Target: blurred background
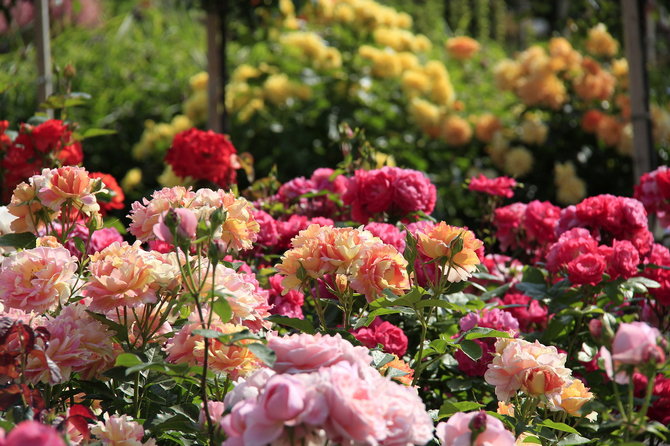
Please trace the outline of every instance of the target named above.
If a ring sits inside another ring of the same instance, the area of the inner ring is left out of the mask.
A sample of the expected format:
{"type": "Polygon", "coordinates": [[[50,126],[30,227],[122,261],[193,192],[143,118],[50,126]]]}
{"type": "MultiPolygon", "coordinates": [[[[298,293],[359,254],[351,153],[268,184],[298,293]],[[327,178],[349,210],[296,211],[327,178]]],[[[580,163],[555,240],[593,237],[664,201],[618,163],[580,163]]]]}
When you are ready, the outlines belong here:
{"type": "MultiPolygon", "coordinates": [[[[365,149],[369,167],[396,165],[426,171],[440,192],[436,216],[460,224],[474,217],[476,204],[462,183],[473,174],[510,175],[527,185],[516,197],[524,200],[541,199],[565,206],[600,192],[632,196],[634,174],[628,63],[625,57],[622,3],[615,0],[563,0],[550,2],[525,0],[308,0],[203,2],[184,0],[51,0],[49,4],[54,96],[67,99],[50,105],[82,129],[107,129],[115,132],[83,140],[84,164],[88,170],[109,172],[121,182],[130,203],[163,185],[189,184],[189,179],[177,178],[162,160],[175,134],[192,127],[207,128],[208,78],[207,15],[214,12],[224,19],[223,40],[217,48],[224,52],[225,94],[226,130],[254,177],[242,178],[238,187],[245,189],[256,179],[266,178],[265,186],[310,174],[318,167],[333,167],[344,160],[347,150],[365,149]],[[343,129],[361,129],[352,148],[343,129]]],[[[35,28],[36,5],[32,1],[0,0],[0,120],[7,120],[14,129],[40,113],[35,28]]],[[[670,18],[667,1],[637,1],[643,41],[654,163],[667,164],[670,145],[670,18]]]]}

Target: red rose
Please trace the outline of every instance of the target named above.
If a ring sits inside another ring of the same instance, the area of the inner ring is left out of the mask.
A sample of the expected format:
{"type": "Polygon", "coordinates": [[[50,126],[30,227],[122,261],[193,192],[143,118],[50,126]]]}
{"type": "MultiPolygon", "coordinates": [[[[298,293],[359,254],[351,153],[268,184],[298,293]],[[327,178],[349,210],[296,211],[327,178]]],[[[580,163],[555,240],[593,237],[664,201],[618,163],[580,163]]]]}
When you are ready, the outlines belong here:
{"type": "Polygon", "coordinates": [[[510,198],[514,195],[513,188],[516,187],[517,183],[513,178],[507,177],[499,177],[490,179],[481,174],[477,177],[472,177],[468,187],[470,191],[482,192],[490,195],[510,198]]]}
{"type": "Polygon", "coordinates": [[[101,212],[103,215],[112,210],[124,209],[124,204],[125,196],[123,191],[114,177],[111,175],[99,172],[90,173],[90,178],[100,178],[105,188],[111,192],[111,197],[109,201],[103,201],[99,199],[98,201],[101,212]]]}
{"type": "Polygon", "coordinates": [[[476,361],[473,360],[460,349],[457,349],[454,354],[454,357],[458,363],[459,370],[469,376],[478,376],[482,377],[488,369],[488,365],[493,361],[494,355],[496,353],[495,344],[495,339],[487,338],[489,339],[474,339],[473,341],[480,346],[482,353],[481,357],[476,361]]]}
{"type": "Polygon", "coordinates": [[[584,285],[585,284],[595,285],[602,281],[602,274],[604,273],[606,265],[605,260],[601,255],[595,253],[581,254],[576,258],[567,264],[567,271],[569,280],[574,284],[584,285]]]}
{"type": "Polygon", "coordinates": [[[77,165],[83,162],[83,152],[82,147],[80,142],[76,141],[71,144],[65,146],[57,153],[57,157],[60,161],[62,165],[77,165]]]}
{"type": "Polygon", "coordinates": [[[193,128],[175,135],[172,145],[166,155],[165,161],[172,166],[173,170],[178,176],[206,180],[223,187],[227,187],[236,182],[236,168],[238,167],[235,148],[226,135],[214,133],[213,131],[204,131],[193,128]]]}
{"type": "Polygon", "coordinates": [[[51,119],[34,127],[30,133],[35,149],[44,153],[51,151],[58,150],[65,145],[70,144],[71,140],[71,132],[63,122],[59,120],[51,119]]]}
{"type": "Polygon", "coordinates": [[[345,204],[350,205],[352,209],[352,219],[361,223],[367,223],[374,214],[385,212],[389,211],[393,198],[392,177],[388,170],[382,169],[370,171],[362,170],[357,170],[352,178],[350,178],[346,193],[342,197],[345,204]]]}
{"type": "Polygon", "coordinates": [[[380,344],[382,345],[385,352],[396,355],[400,357],[406,353],[408,345],[408,340],[402,329],[386,321],[380,323],[378,318],[371,326],[362,328],[352,333],[363,345],[369,348],[373,348],[380,344]]]}
{"type": "Polygon", "coordinates": [[[511,292],[505,295],[499,304],[512,306],[503,310],[510,313],[518,320],[520,329],[525,332],[531,332],[535,327],[542,329],[546,326],[548,317],[548,311],[546,307],[538,301],[524,294],[511,292]]]}

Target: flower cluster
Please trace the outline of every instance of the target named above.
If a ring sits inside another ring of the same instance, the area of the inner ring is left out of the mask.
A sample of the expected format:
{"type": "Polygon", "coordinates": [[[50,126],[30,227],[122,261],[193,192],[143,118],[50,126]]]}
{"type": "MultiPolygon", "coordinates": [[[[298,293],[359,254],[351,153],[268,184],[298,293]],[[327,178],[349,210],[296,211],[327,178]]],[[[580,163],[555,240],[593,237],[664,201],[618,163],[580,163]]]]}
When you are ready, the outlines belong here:
{"type": "MultiPolygon", "coordinates": [[[[460,320],[459,325],[461,335],[476,327],[489,328],[500,331],[508,332],[512,336],[518,335],[519,329],[519,321],[511,314],[499,309],[493,308],[470,313],[460,320]]],[[[480,347],[482,351],[481,357],[475,361],[470,358],[461,350],[457,350],[454,356],[458,363],[459,369],[468,376],[483,376],[493,359],[495,351],[496,338],[483,338],[474,340],[480,347]]]]}
{"type": "Polygon", "coordinates": [[[337,199],[347,190],[347,179],[342,175],[335,173],[333,169],[321,168],[314,171],[310,178],[298,177],[283,184],[277,192],[276,200],[288,206],[295,205],[292,209],[299,215],[305,215],[309,217],[321,217],[334,218],[342,211],[331,194],[337,199]]]}
{"type": "Polygon", "coordinates": [[[236,182],[236,169],[240,167],[237,159],[236,150],[226,135],[218,134],[211,131],[203,131],[193,128],[176,134],[166,155],[165,160],[178,176],[205,180],[216,184],[221,187],[228,187],[236,182]]]}
{"type": "Polygon", "coordinates": [[[481,174],[477,177],[471,178],[468,187],[469,191],[475,191],[484,193],[489,195],[505,197],[506,198],[510,198],[514,195],[513,188],[518,184],[513,178],[505,177],[501,177],[490,179],[481,174]]]}
{"type": "Polygon", "coordinates": [[[59,218],[71,221],[84,220],[96,221],[100,219],[99,206],[95,194],[103,190],[100,181],[91,177],[85,169],[80,167],[66,166],[55,169],[44,169],[41,174],[30,177],[27,182],[19,184],[13,192],[8,211],[17,218],[11,222],[11,229],[15,232],[31,232],[36,233],[47,224],[59,218]]]}
{"type": "Polygon", "coordinates": [[[486,446],[490,445],[507,446],[512,446],[516,444],[514,436],[510,431],[506,430],[502,422],[498,419],[488,414],[484,411],[465,413],[459,412],[451,416],[448,421],[439,423],[436,428],[436,433],[441,445],[442,446],[456,446],[464,444],[469,444],[473,446],[486,446]]]}
{"type": "Polygon", "coordinates": [[[251,205],[243,198],[237,198],[234,194],[221,190],[201,189],[194,191],[179,186],[171,188],[164,188],[153,193],[150,200],[146,199],[133,203],[129,217],[131,221],[129,231],[139,240],[145,242],[158,239],[154,228],[161,223],[161,218],[171,209],[185,208],[193,213],[196,220],[207,220],[216,210],[221,209],[225,214],[225,219],[221,228],[216,231],[215,238],[220,240],[229,248],[235,250],[243,250],[250,249],[257,236],[259,225],[254,218],[251,205]]]}
{"type": "Polygon", "coordinates": [[[368,171],[358,169],[350,180],[347,189],[343,196],[344,203],[351,206],[352,219],[362,223],[367,223],[373,216],[384,213],[401,217],[418,212],[429,214],[433,211],[436,201],[436,188],[424,174],[414,170],[389,167],[385,167],[381,169],[368,171]]]}
{"type": "Polygon", "coordinates": [[[285,277],[282,283],[286,290],[302,287],[306,278],[319,279],[328,274],[335,276],[337,291],[342,294],[348,287],[364,295],[369,302],[382,295],[385,289],[397,294],[409,289],[409,280],[407,272],[407,262],[394,246],[388,245],[367,231],[360,229],[310,225],[307,229],[303,230],[292,241],[292,249],[283,254],[281,263],[277,265],[277,270],[285,277]]]}
{"type": "Polygon", "coordinates": [[[38,125],[22,124],[16,137],[12,140],[6,133],[9,126],[9,121],[0,121],[0,150],[2,154],[1,166],[5,172],[2,185],[4,193],[2,198],[6,200],[15,186],[29,177],[38,173],[44,168],[53,166],[55,162],[60,165],[77,165],[83,161],[83,155],[81,143],[74,139],[72,126],[56,119],[49,119],[38,125]]]}
{"type": "Polygon", "coordinates": [[[561,214],[561,209],[548,202],[542,202],[535,200],[527,204],[517,202],[507,206],[497,208],[494,213],[493,223],[496,229],[496,238],[500,241],[501,250],[520,249],[537,257],[542,257],[543,252],[547,249],[549,245],[557,240],[555,229],[561,214]]]}
{"type": "Polygon", "coordinates": [[[433,423],[416,391],[386,378],[369,365],[371,358],[364,347],[354,347],[338,335],[334,336],[301,334],[283,337],[271,337],[268,345],[276,354],[277,359],[271,371],[262,370],[249,377],[248,383],[239,384],[226,398],[226,406],[230,405],[232,411],[221,420],[221,424],[228,437],[224,445],[260,445],[284,440],[327,441],[343,444],[353,443],[368,444],[424,444],[432,438],[433,423]],[[383,401],[378,398],[379,394],[385,395],[383,401]]]}
{"type": "Polygon", "coordinates": [[[572,377],[571,370],[565,367],[566,355],[558,352],[554,346],[547,347],[537,341],[533,343],[520,339],[499,339],[496,343],[496,354],[484,376],[486,381],[495,387],[496,396],[500,401],[507,402],[520,391],[530,397],[547,397],[549,407],[553,410],[562,410],[575,415],[587,401],[594,397],[582,384],[575,384],[578,379],[572,377]]]}

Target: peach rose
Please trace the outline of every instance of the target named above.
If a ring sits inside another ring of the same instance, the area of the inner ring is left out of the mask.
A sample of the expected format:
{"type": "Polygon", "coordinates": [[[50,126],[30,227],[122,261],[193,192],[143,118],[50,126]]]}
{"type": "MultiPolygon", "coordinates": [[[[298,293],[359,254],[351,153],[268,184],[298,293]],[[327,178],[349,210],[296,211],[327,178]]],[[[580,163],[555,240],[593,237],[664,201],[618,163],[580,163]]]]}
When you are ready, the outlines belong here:
{"type": "Polygon", "coordinates": [[[21,183],[14,189],[11,201],[7,208],[9,213],[16,217],[10,224],[11,230],[16,233],[27,232],[37,233],[38,229],[43,226],[43,220],[41,223],[39,217],[51,221],[56,214],[49,209],[43,206],[37,197],[37,188],[33,182],[34,177],[30,179],[30,184],[25,182],[21,183]]]}
{"type": "Polygon", "coordinates": [[[574,379],[563,387],[560,394],[556,394],[549,399],[549,407],[553,410],[562,410],[573,416],[581,416],[580,411],[583,405],[594,398],[594,396],[580,379],[574,379]]]}
{"type": "Polygon", "coordinates": [[[444,221],[430,228],[425,232],[418,232],[418,247],[419,251],[430,259],[447,258],[449,262],[445,266],[448,271],[447,281],[458,282],[467,279],[475,270],[480,261],[476,251],[482,247],[483,243],[475,237],[473,232],[463,228],[447,225],[444,221]],[[462,249],[458,252],[451,252],[455,244],[462,244],[462,249]]]}
{"type": "Polygon", "coordinates": [[[45,313],[70,297],[71,286],[77,267],[77,260],[63,246],[54,248],[50,247],[40,247],[22,251],[4,259],[0,267],[0,292],[3,304],[7,307],[19,309],[29,312],[45,313]]]}
{"type": "Polygon", "coordinates": [[[364,294],[369,303],[383,295],[384,290],[388,290],[398,295],[409,289],[410,285],[407,270],[408,263],[404,257],[399,253],[394,246],[381,244],[373,248],[366,250],[362,257],[360,265],[357,272],[351,280],[351,286],[355,291],[364,294]]]}
{"type": "Polygon", "coordinates": [[[43,205],[55,211],[59,211],[62,205],[66,202],[71,202],[75,208],[87,215],[99,212],[100,209],[93,191],[101,182],[90,177],[87,171],[83,167],[69,166],[65,166],[60,168],[49,170],[45,169],[42,174],[47,180],[43,187],[38,190],[38,196],[43,205]]]}
{"type": "Polygon", "coordinates": [[[125,306],[136,307],[146,303],[152,303],[156,301],[155,291],[153,287],[153,274],[151,262],[147,260],[147,255],[140,247],[141,241],[136,241],[132,246],[125,242],[121,243],[115,242],[103,250],[91,255],[88,269],[90,273],[89,279],[82,291],[85,296],[91,297],[90,310],[105,313],[125,306]]]}
{"type": "Polygon", "coordinates": [[[496,353],[484,376],[487,383],[495,386],[495,392],[498,399],[506,402],[520,390],[532,395],[560,392],[562,386],[570,377],[571,371],[565,367],[566,355],[558,352],[554,346],[545,346],[536,341],[532,343],[519,339],[501,339],[496,342],[496,353]]]}
{"type": "Polygon", "coordinates": [[[101,441],[104,446],[155,446],[155,440],[151,439],[145,442],[141,442],[144,435],[144,430],[142,426],[127,415],[112,415],[111,418],[107,412],[103,417],[104,421],[100,421],[91,428],[91,434],[101,441]]]}

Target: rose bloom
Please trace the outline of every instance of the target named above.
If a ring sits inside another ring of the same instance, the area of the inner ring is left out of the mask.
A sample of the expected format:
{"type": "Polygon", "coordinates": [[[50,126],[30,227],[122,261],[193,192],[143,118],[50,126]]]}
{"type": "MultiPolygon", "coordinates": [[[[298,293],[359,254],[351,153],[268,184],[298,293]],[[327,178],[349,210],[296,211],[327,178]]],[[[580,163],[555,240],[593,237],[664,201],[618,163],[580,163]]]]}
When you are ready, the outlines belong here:
{"type": "Polygon", "coordinates": [[[42,360],[35,355],[30,355],[26,368],[26,375],[30,382],[35,383],[39,381],[52,384],[66,382],[70,379],[71,373],[79,373],[81,378],[85,380],[90,380],[99,376],[108,369],[112,367],[116,356],[110,332],[105,325],[91,317],[86,311],[86,306],[81,304],[73,304],[64,307],[60,314],[54,318],[48,318],[43,324],[50,334],[50,338],[44,349],[46,356],[58,367],[61,379],[55,380],[51,373],[50,367],[46,367],[42,360]]]}
{"type": "Polygon", "coordinates": [[[87,215],[97,213],[100,209],[93,191],[97,181],[90,177],[88,172],[83,167],[65,166],[60,168],[51,170],[45,169],[41,173],[46,179],[45,184],[38,191],[38,197],[43,205],[55,211],[59,211],[62,205],[66,202],[71,202],[75,208],[79,209],[83,213],[87,215]]]}
{"type": "Polygon", "coordinates": [[[552,346],[547,347],[536,341],[532,343],[519,339],[501,339],[496,342],[496,349],[497,353],[484,376],[487,383],[495,386],[495,392],[498,399],[506,402],[521,389],[530,394],[550,394],[560,390],[563,384],[570,376],[571,372],[565,366],[566,355],[558,352],[556,348],[552,346]]]}
{"type": "Polygon", "coordinates": [[[365,296],[369,303],[383,295],[386,289],[398,296],[410,288],[409,278],[407,272],[407,260],[391,245],[380,244],[376,246],[366,249],[361,257],[361,261],[356,273],[351,280],[351,288],[365,296]]]}
{"type": "Polygon", "coordinates": [[[216,184],[223,188],[228,187],[236,182],[236,169],[240,167],[235,148],[226,135],[192,128],[176,135],[166,155],[165,160],[171,166],[176,174],[181,177],[189,177],[206,180],[216,184]]]}
{"type": "Polygon", "coordinates": [[[507,177],[501,177],[490,179],[481,174],[477,177],[471,177],[468,187],[471,191],[483,192],[490,195],[506,197],[507,198],[511,198],[514,194],[513,189],[517,184],[515,179],[507,177]]]}
{"type": "Polygon", "coordinates": [[[378,320],[368,327],[364,327],[352,333],[363,345],[369,348],[375,348],[378,344],[382,345],[385,352],[399,356],[403,356],[406,352],[408,344],[407,337],[401,328],[394,325],[387,321],[382,321],[378,320]]]}
{"type": "Polygon", "coordinates": [[[145,303],[154,303],[156,299],[155,290],[151,287],[153,283],[152,266],[147,257],[147,253],[141,250],[139,240],[132,245],[125,242],[121,243],[115,242],[101,251],[91,255],[88,267],[90,274],[89,279],[82,292],[85,296],[93,298],[89,306],[92,311],[104,313],[124,306],[135,307],[145,303]]]}
{"type": "Polygon", "coordinates": [[[386,244],[394,246],[401,254],[405,248],[405,238],[406,236],[404,231],[400,231],[396,226],[387,223],[371,222],[365,225],[364,229],[368,231],[375,236],[378,237],[386,244]]]}
{"type": "Polygon", "coordinates": [[[451,115],[442,121],[441,125],[442,127],[441,132],[442,136],[447,144],[455,146],[461,146],[467,144],[471,140],[473,131],[469,123],[464,119],[455,115],[451,115]]]}
{"type": "Polygon", "coordinates": [[[448,261],[444,268],[448,269],[442,273],[448,273],[447,280],[451,282],[458,282],[467,279],[475,270],[480,261],[476,251],[482,247],[483,243],[475,237],[473,232],[463,228],[448,225],[444,222],[440,222],[439,224],[425,232],[418,232],[418,248],[420,252],[431,259],[446,258],[448,261]],[[458,239],[462,241],[462,249],[456,253],[452,253],[452,244],[458,239]]]}
{"type": "Polygon", "coordinates": [[[133,202],[131,206],[129,232],[139,240],[145,242],[155,239],[153,229],[162,214],[171,208],[182,207],[186,207],[186,204],[192,202],[195,197],[194,192],[181,186],[177,186],[172,188],[165,188],[153,192],[150,199],[144,198],[140,201],[133,202]]]}
{"type": "Polygon", "coordinates": [[[382,169],[370,171],[362,170],[356,170],[354,175],[349,181],[346,192],[342,198],[344,203],[351,206],[352,218],[356,221],[363,223],[368,222],[374,214],[385,212],[389,209],[392,203],[393,195],[393,189],[392,184],[393,176],[390,168],[382,168],[382,169]]]}
{"type": "Polygon", "coordinates": [[[70,296],[71,286],[77,267],[76,259],[63,246],[53,248],[47,247],[40,247],[22,251],[4,259],[0,267],[0,292],[3,297],[3,304],[10,308],[14,308],[41,313],[47,312],[65,300],[70,296]]]}
{"type": "Polygon", "coordinates": [[[483,411],[466,413],[460,412],[452,415],[447,422],[441,422],[437,425],[436,434],[442,446],[459,446],[463,445],[480,446],[514,446],[515,442],[515,438],[513,434],[506,430],[502,422],[498,419],[487,414],[483,411]],[[473,430],[480,432],[473,443],[472,436],[473,430]]]}
{"type": "Polygon", "coordinates": [[[580,379],[574,379],[572,382],[566,383],[562,389],[560,394],[556,394],[549,399],[549,407],[553,410],[562,410],[573,416],[581,416],[580,411],[583,405],[594,398],[594,396],[580,379]]]}
{"type": "Polygon", "coordinates": [[[103,416],[104,421],[100,421],[91,428],[91,434],[101,441],[104,446],[155,446],[155,440],[151,439],[146,442],[141,442],[144,435],[144,430],[142,426],[127,415],[112,415],[111,418],[107,412],[103,416]]]}
{"type": "Polygon", "coordinates": [[[37,218],[38,212],[42,216],[49,216],[51,220],[56,214],[51,210],[43,206],[37,198],[37,188],[35,182],[35,177],[32,177],[28,183],[23,182],[16,187],[13,192],[10,203],[7,208],[9,213],[16,217],[10,224],[11,230],[16,233],[27,232],[37,233],[38,229],[40,229],[41,223],[37,218]]]}
{"type": "Polygon", "coordinates": [[[316,371],[322,367],[328,367],[343,361],[355,364],[362,364],[366,366],[371,363],[372,359],[369,355],[367,348],[353,345],[342,338],[340,334],[333,336],[318,333],[314,335],[304,334],[296,334],[288,336],[268,336],[268,347],[276,353],[276,361],[272,369],[280,373],[299,373],[316,371]]]}
{"type": "Polygon", "coordinates": [[[621,323],[612,342],[612,359],[620,363],[625,364],[639,365],[651,361],[661,363],[665,360],[665,355],[662,349],[658,345],[658,340],[662,338],[661,334],[659,330],[643,322],[621,323]]]}
{"type": "Polygon", "coordinates": [[[4,439],[0,439],[0,444],[4,446],[65,446],[66,444],[56,429],[32,420],[26,420],[16,425],[4,439]]]}
{"type": "MultiPolygon", "coordinates": [[[[227,345],[216,339],[210,339],[208,353],[208,364],[212,369],[226,374],[234,380],[248,375],[261,366],[260,362],[248,348],[237,345],[227,345]]],[[[206,328],[200,323],[198,314],[192,314],[189,318],[189,322],[180,329],[166,344],[164,348],[167,354],[167,361],[174,363],[187,363],[192,366],[200,366],[204,365],[205,349],[205,340],[202,336],[193,334],[194,330],[206,328]]],[[[218,315],[213,315],[211,324],[208,328],[223,334],[233,334],[243,330],[244,326],[227,323],[222,323],[218,315]]],[[[209,312],[204,316],[207,321],[209,312]]],[[[249,341],[240,341],[245,344],[249,341]]]]}
{"type": "Polygon", "coordinates": [[[592,109],[585,112],[582,118],[581,126],[584,131],[588,133],[595,133],[598,127],[600,121],[604,114],[598,110],[592,109]]]}
{"type": "Polygon", "coordinates": [[[466,36],[459,36],[448,39],[445,44],[446,49],[451,56],[459,60],[467,60],[474,56],[480,49],[480,44],[475,40],[466,36]]]}
{"type": "Polygon", "coordinates": [[[490,143],[493,139],[495,133],[503,129],[502,123],[495,115],[489,114],[483,114],[477,118],[475,125],[475,134],[476,138],[485,143],[490,143]]]}
{"type": "Polygon", "coordinates": [[[587,39],[585,45],[588,52],[598,56],[606,56],[610,57],[615,56],[618,51],[618,43],[607,30],[606,26],[602,23],[600,23],[589,30],[587,39]]]}

